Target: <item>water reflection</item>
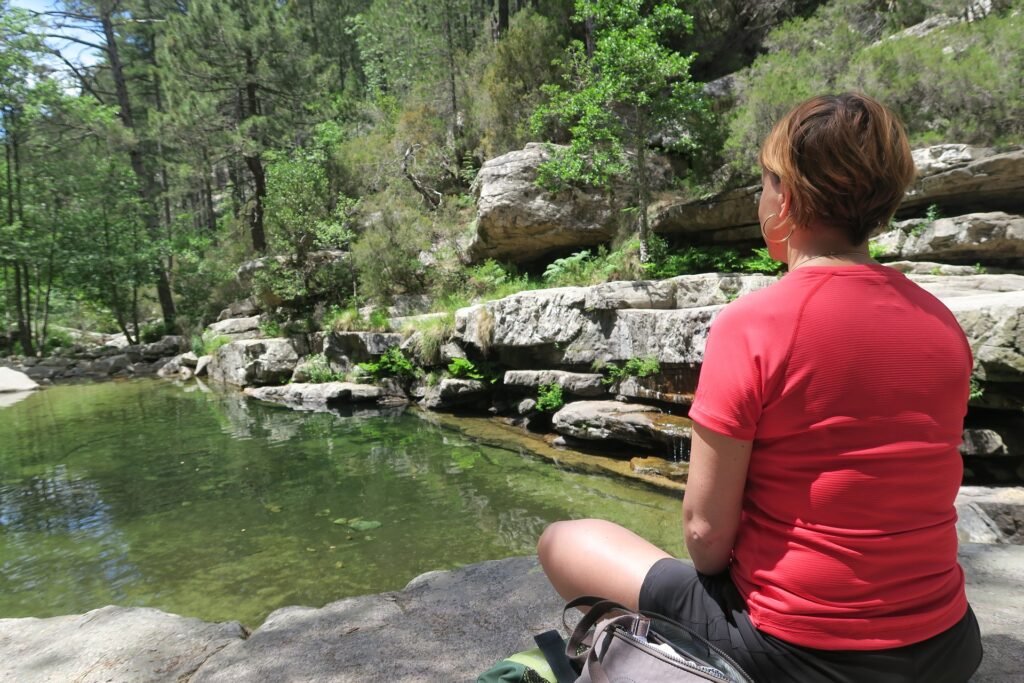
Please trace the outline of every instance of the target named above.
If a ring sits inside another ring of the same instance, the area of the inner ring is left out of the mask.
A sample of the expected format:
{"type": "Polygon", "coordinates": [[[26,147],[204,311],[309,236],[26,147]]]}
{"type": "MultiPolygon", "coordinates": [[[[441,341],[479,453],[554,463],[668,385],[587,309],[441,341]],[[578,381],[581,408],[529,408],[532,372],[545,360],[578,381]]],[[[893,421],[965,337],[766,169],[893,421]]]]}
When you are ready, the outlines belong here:
{"type": "Polygon", "coordinates": [[[566,472],[515,452],[484,446],[394,409],[301,413],[248,400],[236,393],[187,391],[154,381],[53,388],[6,410],[0,424],[0,617],[80,612],[107,604],[147,605],[206,619],[237,619],[254,626],[272,609],[289,604],[318,605],[350,595],[396,589],[424,571],[530,552],[542,527],[554,519],[599,515],[620,521],[664,545],[678,544],[677,499],[623,482],[566,472]]]}

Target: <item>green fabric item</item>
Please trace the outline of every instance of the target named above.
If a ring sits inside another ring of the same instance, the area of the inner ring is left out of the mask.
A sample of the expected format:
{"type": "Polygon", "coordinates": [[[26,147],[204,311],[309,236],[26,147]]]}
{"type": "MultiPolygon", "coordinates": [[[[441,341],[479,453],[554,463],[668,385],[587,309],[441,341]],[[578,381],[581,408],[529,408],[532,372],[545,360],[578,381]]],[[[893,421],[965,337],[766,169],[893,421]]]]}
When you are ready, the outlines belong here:
{"type": "Polygon", "coordinates": [[[556,679],[544,656],[538,648],[514,654],[496,664],[478,677],[477,683],[556,683],[556,679]]]}

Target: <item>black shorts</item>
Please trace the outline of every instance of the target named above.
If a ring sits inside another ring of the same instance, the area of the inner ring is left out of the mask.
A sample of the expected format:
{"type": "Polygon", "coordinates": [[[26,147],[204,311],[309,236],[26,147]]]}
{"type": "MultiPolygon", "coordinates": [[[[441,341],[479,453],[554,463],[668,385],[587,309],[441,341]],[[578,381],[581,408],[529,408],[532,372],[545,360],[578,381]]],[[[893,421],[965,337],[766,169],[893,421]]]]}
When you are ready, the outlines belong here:
{"type": "Polygon", "coordinates": [[[665,558],[656,562],[645,578],[639,597],[639,609],[659,613],[676,620],[703,636],[732,657],[757,683],[833,681],[847,683],[965,683],[981,663],[982,649],[978,624],[970,607],[963,618],[950,629],[923,642],[892,649],[868,651],[842,651],[820,650],[790,644],[758,630],[751,622],[745,601],[732,582],[728,572],[713,576],[700,575],[691,565],[676,559],[665,558]]]}

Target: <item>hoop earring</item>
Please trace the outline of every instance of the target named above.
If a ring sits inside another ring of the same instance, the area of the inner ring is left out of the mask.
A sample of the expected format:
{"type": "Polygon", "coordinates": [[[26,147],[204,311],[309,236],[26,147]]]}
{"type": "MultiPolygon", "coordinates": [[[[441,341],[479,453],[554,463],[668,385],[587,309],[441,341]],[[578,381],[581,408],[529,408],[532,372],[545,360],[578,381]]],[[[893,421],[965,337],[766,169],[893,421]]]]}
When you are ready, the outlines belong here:
{"type": "Polygon", "coordinates": [[[771,213],[764,221],[761,225],[761,232],[763,237],[766,242],[780,244],[786,243],[791,238],[795,231],[796,227],[791,228],[790,232],[783,238],[779,240],[774,240],[769,238],[766,232],[766,226],[769,220],[773,217],[777,217],[777,213],[771,213]]]}

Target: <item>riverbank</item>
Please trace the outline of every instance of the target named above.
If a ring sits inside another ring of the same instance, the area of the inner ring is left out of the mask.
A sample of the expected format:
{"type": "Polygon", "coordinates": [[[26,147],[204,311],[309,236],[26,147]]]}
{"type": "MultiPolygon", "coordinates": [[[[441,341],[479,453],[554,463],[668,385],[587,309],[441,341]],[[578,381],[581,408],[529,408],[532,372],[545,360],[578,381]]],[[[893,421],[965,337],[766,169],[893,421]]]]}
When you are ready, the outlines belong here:
{"type": "MultiPolygon", "coordinates": [[[[80,615],[40,619],[0,619],[0,679],[32,683],[54,680],[211,683],[271,680],[375,683],[389,681],[470,681],[494,662],[511,653],[532,647],[531,635],[560,625],[561,601],[548,584],[534,557],[518,557],[470,565],[453,571],[427,573],[413,580],[403,590],[345,599],[320,608],[288,607],[275,611],[251,634],[236,622],[212,624],[150,609],[107,607],[80,615]]],[[[1024,598],[1018,587],[1024,583],[1024,546],[962,545],[959,558],[966,574],[968,594],[981,626],[986,655],[973,683],[993,683],[1024,679],[1024,598]]]]}

